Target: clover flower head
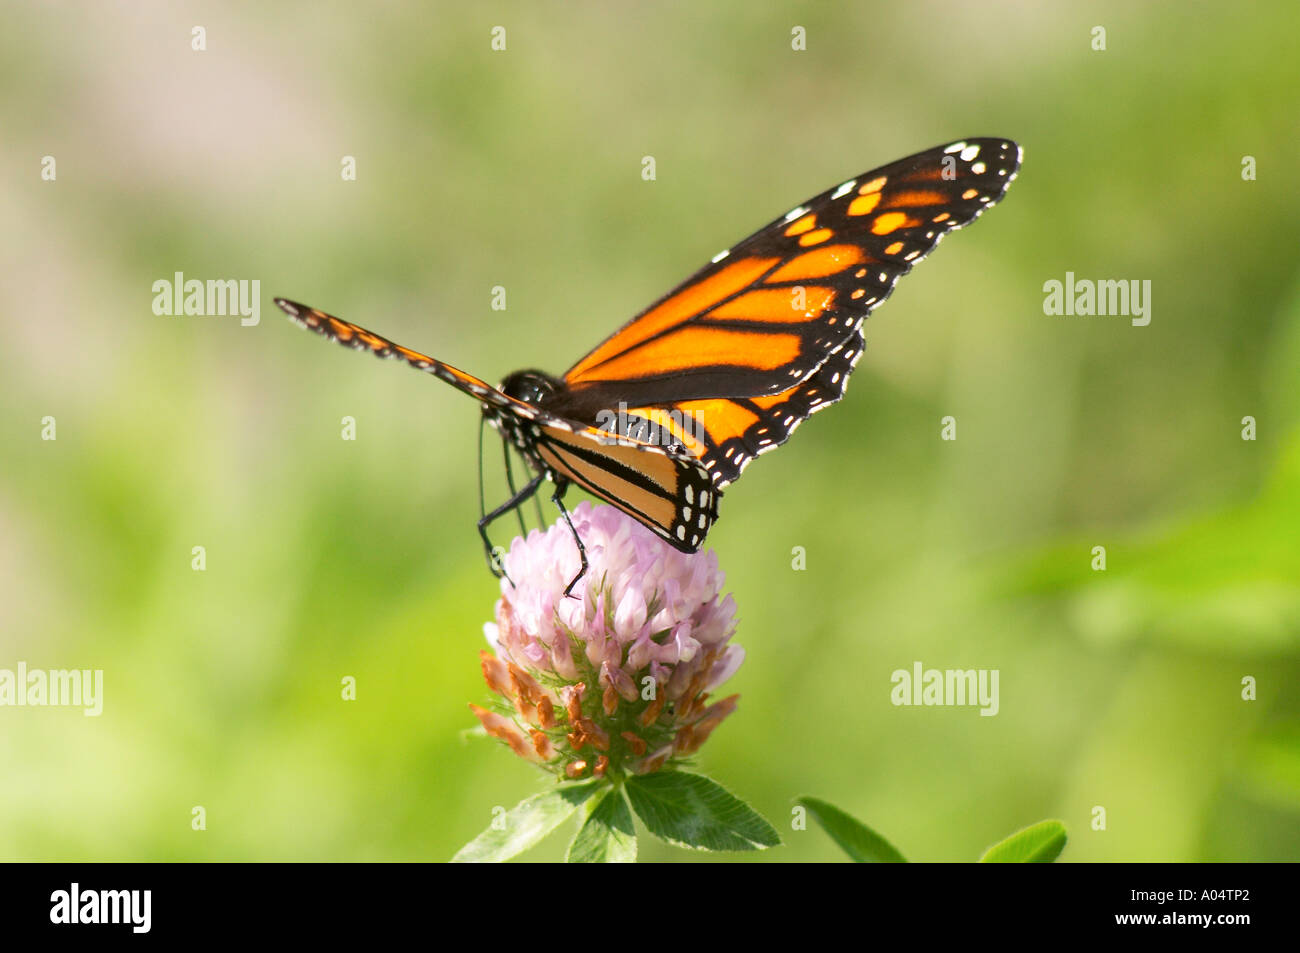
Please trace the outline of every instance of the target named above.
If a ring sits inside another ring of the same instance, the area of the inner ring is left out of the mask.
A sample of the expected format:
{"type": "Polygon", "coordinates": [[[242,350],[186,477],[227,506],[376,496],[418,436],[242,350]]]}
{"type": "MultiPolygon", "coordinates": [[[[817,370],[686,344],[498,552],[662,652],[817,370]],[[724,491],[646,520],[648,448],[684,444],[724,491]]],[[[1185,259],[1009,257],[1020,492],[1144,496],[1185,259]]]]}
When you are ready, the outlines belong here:
{"type": "Polygon", "coordinates": [[[518,754],[570,779],[649,773],[694,753],[723,719],[735,709],[738,695],[709,703],[710,694],[736,671],[745,656],[742,648],[729,643],[735,629],[735,603],[721,594],[724,578],[714,552],[681,553],[616,508],[583,502],[570,514],[585,547],[589,568],[568,598],[563,591],[579,570],[580,561],[572,533],[563,521],[514,541],[503,562],[505,571],[494,622],[484,625],[490,650],[481,652],[483,675],[498,699],[493,709],[471,706],[488,733],[506,742],[518,754]]]}

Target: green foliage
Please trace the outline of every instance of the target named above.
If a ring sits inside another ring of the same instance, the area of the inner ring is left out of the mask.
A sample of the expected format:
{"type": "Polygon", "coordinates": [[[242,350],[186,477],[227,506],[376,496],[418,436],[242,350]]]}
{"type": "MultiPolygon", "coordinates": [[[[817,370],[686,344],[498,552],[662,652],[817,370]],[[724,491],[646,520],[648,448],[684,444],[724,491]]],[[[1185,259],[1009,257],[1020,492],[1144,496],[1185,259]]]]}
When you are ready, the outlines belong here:
{"type": "MultiPolygon", "coordinates": [[[[468,844],[452,859],[456,862],[499,862],[507,860],[532,847],[567,819],[601,787],[601,782],[591,781],[580,784],[562,784],[554,789],[526,799],[504,814],[475,839],[468,844]]],[[[601,801],[609,800],[602,795],[601,801]]]]}
{"type": "MultiPolygon", "coordinates": [[[[810,814],[854,862],[906,863],[905,858],[878,833],[840,809],[820,799],[805,796],[797,799],[797,803],[807,808],[810,814]]],[[[980,857],[980,862],[1053,862],[1064,848],[1067,837],[1064,825],[1057,821],[1041,822],[1014,834],[990,848],[980,857]]]]}
{"type": "Polygon", "coordinates": [[[662,771],[656,773],[628,778],[626,788],[633,808],[648,830],[661,839],[677,846],[712,851],[738,851],[759,850],[780,844],[780,839],[774,828],[751,808],[715,782],[703,776],[683,771],[662,771]]]}
{"type": "Polygon", "coordinates": [[[581,823],[566,852],[567,862],[634,862],[637,855],[637,841],[628,799],[648,831],[671,845],[707,851],[754,851],[781,844],[776,831],[754,810],[707,777],[678,770],[665,770],[648,775],[628,777],[623,783],[605,780],[561,784],[558,788],[523,801],[500,818],[456,855],[455,861],[506,861],[530,848],[582,807],[581,823]]]}
{"type": "Polygon", "coordinates": [[[592,810],[570,844],[566,856],[568,862],[584,863],[599,862],[635,862],[637,847],[632,815],[623,792],[620,788],[607,787],[598,797],[592,810]]]}
{"type": "Polygon", "coordinates": [[[803,796],[795,802],[803,806],[854,862],[879,863],[906,863],[905,858],[884,838],[869,827],[833,805],[818,798],[803,796]]]}
{"type": "Polygon", "coordinates": [[[1058,821],[1048,820],[1023,829],[988,849],[979,861],[985,863],[1050,863],[1056,860],[1066,844],[1067,836],[1064,825],[1058,821]]]}

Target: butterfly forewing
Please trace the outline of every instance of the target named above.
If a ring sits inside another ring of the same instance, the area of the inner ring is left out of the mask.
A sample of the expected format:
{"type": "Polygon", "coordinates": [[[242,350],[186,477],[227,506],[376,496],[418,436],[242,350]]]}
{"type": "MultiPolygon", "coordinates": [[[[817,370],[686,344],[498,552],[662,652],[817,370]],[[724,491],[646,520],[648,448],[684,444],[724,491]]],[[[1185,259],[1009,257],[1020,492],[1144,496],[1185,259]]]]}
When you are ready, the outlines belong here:
{"type": "Polygon", "coordinates": [[[866,173],[812,198],[714,259],[712,263],[618,331],[580,361],[564,377],[569,387],[553,409],[579,420],[619,403],[632,409],[620,420],[646,421],[673,435],[673,444],[704,463],[717,487],[727,486],[758,455],[780,445],[812,413],[840,399],[862,349],[862,320],[889,295],[896,283],[950,231],[963,227],[1000,199],[1018,171],[1022,150],[1004,139],[969,139],[929,150],[866,173]]]}
{"type": "Polygon", "coordinates": [[[925,151],[856,177],[807,201],[727,251],[615,333],[577,363],[563,377],[570,390],[556,407],[582,414],[621,400],[636,405],[666,404],[702,398],[771,396],[783,393],[808,377],[859,329],[864,318],[888,296],[899,278],[933,249],[945,233],[967,224],[1002,196],[1019,167],[1020,147],[1003,139],[970,139],[925,151]]]}
{"type": "Polygon", "coordinates": [[[366,351],[380,358],[405,360],[412,367],[440,378],[463,392],[505,413],[519,418],[546,424],[555,428],[591,432],[594,438],[598,433],[594,428],[549,414],[532,405],[511,397],[481,380],[451,365],[396,343],[361,326],[316,309],[282,298],[274,298],[275,303],[298,325],[351,349],[366,351]]]}

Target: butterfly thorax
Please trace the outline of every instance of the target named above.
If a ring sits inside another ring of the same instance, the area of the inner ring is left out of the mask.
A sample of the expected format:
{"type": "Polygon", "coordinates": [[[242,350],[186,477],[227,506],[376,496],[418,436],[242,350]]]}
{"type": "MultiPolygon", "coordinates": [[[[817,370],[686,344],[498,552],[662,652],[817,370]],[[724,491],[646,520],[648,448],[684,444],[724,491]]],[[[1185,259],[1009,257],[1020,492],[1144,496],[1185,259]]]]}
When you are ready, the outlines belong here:
{"type": "MultiPolygon", "coordinates": [[[[531,369],[510,373],[502,382],[499,389],[505,395],[533,406],[540,407],[564,386],[560,381],[541,371],[531,369]]],[[[483,412],[492,426],[500,432],[505,439],[520,449],[528,460],[540,469],[535,450],[535,427],[532,422],[516,414],[504,412],[502,408],[484,404],[483,412]]]]}

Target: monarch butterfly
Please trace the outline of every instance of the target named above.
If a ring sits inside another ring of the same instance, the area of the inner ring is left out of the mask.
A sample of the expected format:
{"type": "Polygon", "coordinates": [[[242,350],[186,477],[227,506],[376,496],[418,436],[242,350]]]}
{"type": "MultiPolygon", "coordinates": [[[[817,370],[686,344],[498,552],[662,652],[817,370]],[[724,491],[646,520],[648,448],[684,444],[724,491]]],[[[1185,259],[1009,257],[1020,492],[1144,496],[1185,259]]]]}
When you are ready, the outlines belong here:
{"type": "Polygon", "coordinates": [[[965,226],[1001,198],[1019,169],[1022,150],[1009,139],[975,138],[939,146],[876,169],[819,194],[733,246],[610,336],[558,378],[534,369],[509,374],[499,388],[337,317],[278,297],[275,303],[300,325],[347,346],[406,361],[479,400],[486,422],[522,453],[534,473],[528,483],[477,522],[491,568],[499,576],[487,527],[533,498],[545,478],[554,484],[553,500],[573,533],[582,564],[566,595],[588,569],[585,549],[562,499],[574,484],[626,512],[682,552],[698,551],[717,516],[718,497],[755,457],[781,445],[808,416],[840,399],[863,348],[862,322],[891,292],[895,284],[950,231],[965,226]]]}

